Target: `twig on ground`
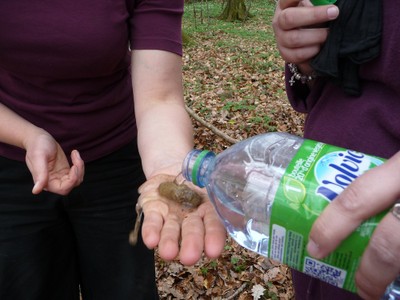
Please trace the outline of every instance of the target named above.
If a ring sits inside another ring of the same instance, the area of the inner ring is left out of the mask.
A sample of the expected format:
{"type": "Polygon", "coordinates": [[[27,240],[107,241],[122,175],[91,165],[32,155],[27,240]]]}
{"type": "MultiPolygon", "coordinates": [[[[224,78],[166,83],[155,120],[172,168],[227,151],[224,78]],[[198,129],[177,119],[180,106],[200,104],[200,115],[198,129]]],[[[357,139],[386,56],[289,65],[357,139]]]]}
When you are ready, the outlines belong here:
{"type": "Polygon", "coordinates": [[[229,300],[233,299],[243,291],[247,285],[247,282],[244,283],[237,289],[235,293],[224,299],[225,300],[229,300]]]}
{"type": "Polygon", "coordinates": [[[239,142],[239,140],[233,138],[227,135],[211,124],[207,122],[199,116],[191,109],[186,105],[185,106],[185,107],[190,116],[192,117],[201,124],[212,131],[214,133],[227,141],[232,144],[239,142]]]}

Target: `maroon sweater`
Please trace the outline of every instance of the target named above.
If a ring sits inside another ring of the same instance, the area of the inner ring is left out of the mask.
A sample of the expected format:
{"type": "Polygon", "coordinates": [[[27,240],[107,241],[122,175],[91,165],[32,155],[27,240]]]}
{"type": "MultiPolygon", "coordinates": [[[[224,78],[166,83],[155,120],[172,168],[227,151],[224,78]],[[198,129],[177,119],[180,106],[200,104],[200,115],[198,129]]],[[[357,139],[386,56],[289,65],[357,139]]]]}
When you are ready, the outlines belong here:
{"type": "MultiPolygon", "coordinates": [[[[156,49],[169,51],[181,55],[181,19],[183,11],[183,0],[115,0],[111,1],[101,0],[45,0],[39,1],[18,0],[0,2],[0,102],[34,124],[48,131],[60,143],[67,155],[73,149],[78,149],[85,161],[93,160],[110,153],[133,140],[136,134],[130,73],[130,59],[129,46],[133,49],[156,49]]],[[[0,155],[17,160],[24,160],[24,150],[0,143],[0,155]]]]}
{"type": "Polygon", "coordinates": [[[293,87],[287,86],[287,92],[291,103],[296,110],[308,113],[305,129],[305,137],[387,158],[400,150],[400,85],[398,73],[400,66],[400,39],[398,33],[400,29],[400,20],[398,16],[400,9],[397,1],[391,0],[382,1],[384,7],[382,51],[379,58],[362,66],[360,70],[360,75],[362,82],[362,94],[358,97],[354,97],[344,94],[342,90],[332,83],[327,83],[323,80],[317,81],[311,92],[297,84],[293,87]]]}
{"type": "MultiPolygon", "coordinates": [[[[400,83],[398,73],[400,66],[400,40],[399,36],[400,24],[399,14],[400,8],[398,1],[394,0],[386,0],[381,2],[384,7],[382,52],[379,58],[361,67],[360,72],[362,83],[362,94],[358,97],[352,97],[344,94],[342,90],[333,84],[318,79],[311,92],[299,83],[292,87],[287,84],[287,92],[291,103],[296,110],[308,113],[305,128],[305,137],[387,158],[400,150],[400,83]]],[[[354,294],[349,293],[294,271],[293,276],[297,300],[307,299],[312,300],[327,299],[336,300],[361,299],[354,294]]]]}

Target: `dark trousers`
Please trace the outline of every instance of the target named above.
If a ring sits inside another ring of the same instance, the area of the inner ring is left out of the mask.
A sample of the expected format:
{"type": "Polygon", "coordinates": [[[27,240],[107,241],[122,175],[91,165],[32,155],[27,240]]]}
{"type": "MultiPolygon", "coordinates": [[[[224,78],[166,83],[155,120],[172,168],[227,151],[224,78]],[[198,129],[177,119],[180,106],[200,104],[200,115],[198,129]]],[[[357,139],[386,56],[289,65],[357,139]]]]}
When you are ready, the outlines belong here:
{"type": "Polygon", "coordinates": [[[0,300],[74,300],[79,299],[80,288],[84,300],[158,299],[155,282],[154,253],[145,247],[140,236],[137,246],[132,247],[128,242],[128,235],[134,224],[136,214],[134,208],[138,197],[137,188],[145,180],[142,170],[136,144],[132,143],[120,150],[101,159],[86,164],[84,182],[67,196],[61,196],[46,192],[33,196],[31,190],[33,185],[32,178],[25,164],[0,157],[0,300]]]}

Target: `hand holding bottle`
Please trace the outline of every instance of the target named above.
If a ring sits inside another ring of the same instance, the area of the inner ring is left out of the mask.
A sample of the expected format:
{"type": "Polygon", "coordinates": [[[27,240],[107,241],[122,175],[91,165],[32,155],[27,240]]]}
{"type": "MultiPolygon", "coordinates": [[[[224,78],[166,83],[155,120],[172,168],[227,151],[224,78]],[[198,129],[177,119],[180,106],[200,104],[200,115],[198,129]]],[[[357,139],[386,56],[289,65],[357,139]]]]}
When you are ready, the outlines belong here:
{"type": "Polygon", "coordinates": [[[386,286],[395,278],[399,267],[396,254],[400,247],[400,242],[384,240],[396,235],[387,228],[387,217],[398,224],[388,224],[396,230],[400,230],[400,221],[395,219],[391,214],[385,217],[387,208],[397,199],[400,192],[398,185],[400,174],[397,169],[400,153],[376,173],[371,171],[373,179],[368,175],[357,183],[353,189],[345,190],[354,180],[369,170],[383,164],[385,160],[374,156],[302,138],[284,133],[268,133],[245,139],[217,155],[207,151],[192,150],[185,158],[183,168],[184,177],[199,186],[205,186],[211,199],[229,234],[243,247],[286,264],[295,269],[341,288],[356,292],[355,273],[362,257],[362,270],[374,273],[368,273],[365,281],[374,290],[374,276],[378,276],[380,281],[375,293],[382,295],[386,286]],[[304,251],[307,244],[312,226],[317,219],[321,222],[311,235],[320,247],[321,253],[309,246],[310,252],[304,251]],[[331,205],[344,190],[346,198],[353,197],[345,206],[340,200],[338,205],[331,205]],[[363,256],[377,225],[383,217],[383,222],[379,227],[379,236],[372,242],[363,256]],[[380,187],[370,187],[392,173],[398,173],[380,187]],[[331,208],[331,213],[321,221],[317,218],[326,207],[331,208]],[[386,264],[392,264],[391,270],[382,277],[380,273],[385,271],[386,264]],[[392,243],[394,252],[387,250],[376,251],[392,243]],[[371,258],[375,260],[371,266],[375,271],[369,268],[371,258]],[[365,193],[370,198],[364,203],[365,193]],[[386,198],[381,201],[376,197],[380,196],[386,198]]]}
{"type": "MultiPolygon", "coordinates": [[[[272,23],[278,48],[282,57],[286,62],[290,62],[296,64],[300,67],[306,68],[310,60],[319,53],[322,45],[325,42],[328,35],[328,30],[327,26],[321,27],[322,24],[337,18],[339,11],[337,7],[333,5],[325,6],[313,6],[309,1],[293,0],[280,0],[277,4],[276,9],[272,23]]],[[[311,70],[301,69],[304,74],[311,70]]]]}
{"type": "MultiPolygon", "coordinates": [[[[400,151],[382,165],[367,172],[356,180],[335,199],[324,211],[314,224],[310,236],[311,241],[308,246],[308,252],[316,258],[323,258],[332,251],[366,219],[393,206],[400,197],[400,174],[399,170],[400,160],[400,151]]],[[[400,267],[400,239],[398,235],[400,228],[400,220],[392,213],[388,213],[380,222],[373,234],[363,256],[356,275],[357,293],[365,299],[377,299],[384,293],[385,289],[396,277],[399,273],[400,267]]]]}

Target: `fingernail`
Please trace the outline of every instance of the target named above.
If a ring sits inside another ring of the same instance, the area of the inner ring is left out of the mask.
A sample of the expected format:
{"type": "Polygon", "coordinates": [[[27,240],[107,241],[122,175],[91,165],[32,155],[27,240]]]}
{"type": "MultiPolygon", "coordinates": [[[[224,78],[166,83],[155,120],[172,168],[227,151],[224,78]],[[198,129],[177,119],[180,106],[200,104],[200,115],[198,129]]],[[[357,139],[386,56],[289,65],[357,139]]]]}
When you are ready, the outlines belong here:
{"type": "Polygon", "coordinates": [[[36,190],[37,188],[38,182],[34,183],[34,185],[32,189],[32,193],[35,194],[37,194],[36,190]]]}
{"type": "Polygon", "coordinates": [[[314,242],[314,241],[310,239],[307,245],[307,251],[310,255],[314,257],[318,257],[318,256],[320,249],[319,250],[319,245],[314,242]]]}
{"type": "Polygon", "coordinates": [[[338,7],[334,6],[332,6],[327,9],[327,15],[331,20],[336,19],[339,14],[339,11],[338,7]]]}

